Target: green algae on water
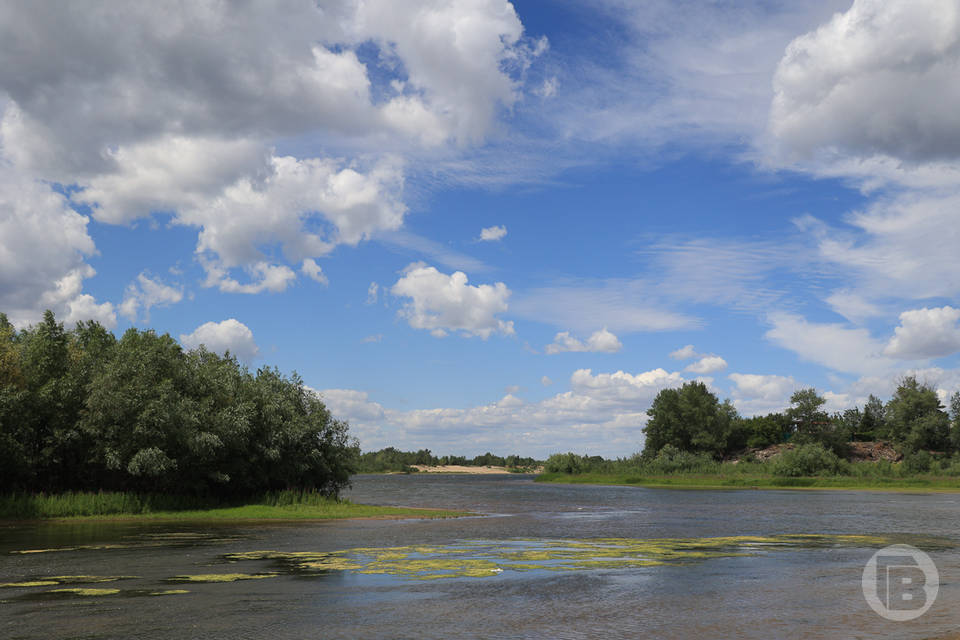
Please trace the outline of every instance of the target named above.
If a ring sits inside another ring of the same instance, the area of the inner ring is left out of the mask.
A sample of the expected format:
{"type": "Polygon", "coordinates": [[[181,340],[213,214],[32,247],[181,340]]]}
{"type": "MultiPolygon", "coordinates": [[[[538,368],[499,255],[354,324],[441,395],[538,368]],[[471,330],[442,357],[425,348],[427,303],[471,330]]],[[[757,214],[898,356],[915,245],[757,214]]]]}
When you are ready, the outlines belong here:
{"type": "Polygon", "coordinates": [[[216,583],[228,582],[232,582],[240,580],[247,580],[271,578],[275,577],[280,574],[273,573],[255,574],[233,573],[225,574],[210,574],[188,575],[175,576],[166,580],[168,582],[216,583]]]}
{"type": "Polygon", "coordinates": [[[49,590],[43,593],[50,594],[65,594],[89,597],[115,595],[121,592],[118,589],[92,588],[64,588],[60,589],[49,590]]]}
{"type": "Polygon", "coordinates": [[[706,538],[633,539],[629,538],[555,539],[468,540],[446,545],[421,545],[377,548],[365,547],[323,552],[254,551],[226,554],[223,559],[232,562],[263,560],[271,561],[286,573],[320,575],[332,571],[349,571],[361,574],[389,575],[420,580],[469,577],[495,577],[506,572],[640,569],[668,564],[684,564],[722,557],[750,557],[788,549],[813,549],[829,547],[881,547],[891,543],[890,538],[866,535],[784,534],[769,536],[733,536],[706,538]]]}

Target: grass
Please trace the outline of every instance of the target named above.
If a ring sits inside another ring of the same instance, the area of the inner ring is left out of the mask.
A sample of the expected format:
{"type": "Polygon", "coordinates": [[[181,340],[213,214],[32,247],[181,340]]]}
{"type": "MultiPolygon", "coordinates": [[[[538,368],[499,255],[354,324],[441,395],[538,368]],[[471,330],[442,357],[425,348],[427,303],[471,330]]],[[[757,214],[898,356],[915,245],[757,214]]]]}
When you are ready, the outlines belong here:
{"type": "Polygon", "coordinates": [[[471,515],[466,512],[355,504],[347,500],[339,500],[310,491],[282,491],[266,494],[254,499],[224,504],[208,499],[152,494],[138,494],[123,492],[71,492],[56,494],[16,494],[0,495],[0,520],[56,519],[85,520],[91,519],[102,520],[140,519],[157,520],[308,520],[362,518],[438,518],[471,515]]]}
{"type": "Polygon", "coordinates": [[[725,489],[837,489],[905,491],[960,491],[960,477],[924,475],[897,477],[820,476],[816,477],[782,477],[769,474],[720,474],[681,473],[658,475],[639,475],[635,473],[584,473],[580,474],[544,473],[535,478],[537,482],[548,482],[582,484],[630,485],[654,488],[725,489]]]}

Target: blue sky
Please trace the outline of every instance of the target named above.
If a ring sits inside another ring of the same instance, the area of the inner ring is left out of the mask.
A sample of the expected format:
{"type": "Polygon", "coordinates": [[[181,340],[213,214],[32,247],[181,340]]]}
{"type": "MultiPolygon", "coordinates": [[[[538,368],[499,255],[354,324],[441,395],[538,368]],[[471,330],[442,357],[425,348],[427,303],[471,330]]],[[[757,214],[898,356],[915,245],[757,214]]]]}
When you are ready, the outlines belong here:
{"type": "Polygon", "coordinates": [[[782,3],[448,0],[340,2],[291,2],[236,5],[197,1],[174,12],[154,3],[6,4],[0,11],[0,308],[23,327],[51,307],[67,324],[92,317],[120,334],[130,326],[166,331],[187,345],[232,351],[252,368],[268,365],[299,373],[368,450],[388,446],[473,455],[487,450],[541,456],[564,449],[616,457],[640,450],[646,410],[659,390],[699,378],[746,415],[783,409],[794,390],[814,385],[835,410],[862,404],[870,393],[887,399],[902,375],[918,375],[946,398],[960,387],[960,280],[955,247],[960,246],[960,4],[955,0],[782,3]]]}

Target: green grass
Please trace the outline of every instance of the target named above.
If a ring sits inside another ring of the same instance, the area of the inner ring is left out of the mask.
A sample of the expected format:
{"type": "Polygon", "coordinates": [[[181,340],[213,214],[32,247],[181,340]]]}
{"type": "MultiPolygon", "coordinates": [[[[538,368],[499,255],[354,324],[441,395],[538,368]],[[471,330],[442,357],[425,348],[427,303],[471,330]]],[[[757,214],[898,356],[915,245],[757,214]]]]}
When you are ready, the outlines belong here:
{"type": "Polygon", "coordinates": [[[90,519],[107,520],[130,519],[173,520],[301,520],[358,518],[397,518],[410,517],[423,518],[454,517],[469,515],[465,512],[356,504],[305,491],[282,491],[267,494],[250,500],[225,504],[206,499],[150,494],[137,494],[121,492],[72,492],[57,494],[22,494],[0,495],[0,520],[49,519],[90,519]]]}
{"type": "Polygon", "coordinates": [[[655,488],[724,489],[846,489],[904,491],[960,491],[960,477],[922,475],[906,477],[864,477],[842,476],[798,477],[781,477],[770,474],[704,474],[682,473],[662,475],[641,475],[626,473],[584,473],[580,474],[544,473],[535,478],[537,482],[547,482],[585,484],[631,485],[655,488]]]}

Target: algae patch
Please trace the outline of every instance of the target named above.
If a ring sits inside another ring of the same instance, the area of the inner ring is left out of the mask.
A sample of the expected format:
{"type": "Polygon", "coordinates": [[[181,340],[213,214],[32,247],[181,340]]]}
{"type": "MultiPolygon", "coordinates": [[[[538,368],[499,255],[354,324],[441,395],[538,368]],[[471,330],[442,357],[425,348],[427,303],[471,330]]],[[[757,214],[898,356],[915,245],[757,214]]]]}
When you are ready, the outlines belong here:
{"type": "Polygon", "coordinates": [[[63,588],[61,589],[55,589],[47,591],[44,593],[53,594],[65,594],[89,597],[115,595],[120,593],[120,589],[91,588],[63,588]]]}
{"type": "Polygon", "coordinates": [[[841,546],[864,547],[883,547],[891,541],[886,537],[862,535],[833,535],[787,534],[770,536],[744,536],[701,538],[634,539],[630,538],[471,540],[445,545],[426,545],[374,548],[368,547],[322,552],[255,551],[227,554],[223,558],[232,562],[263,560],[271,561],[286,573],[319,575],[332,571],[347,571],[363,574],[389,575],[422,580],[463,577],[493,577],[505,572],[634,569],[670,564],[683,564],[712,558],[752,556],[788,549],[810,549],[841,546]]]}
{"type": "Polygon", "coordinates": [[[168,582],[201,583],[214,583],[233,582],[241,580],[247,580],[271,578],[275,577],[280,574],[273,573],[255,574],[233,573],[227,574],[209,574],[187,575],[175,576],[166,580],[168,582]]]}

